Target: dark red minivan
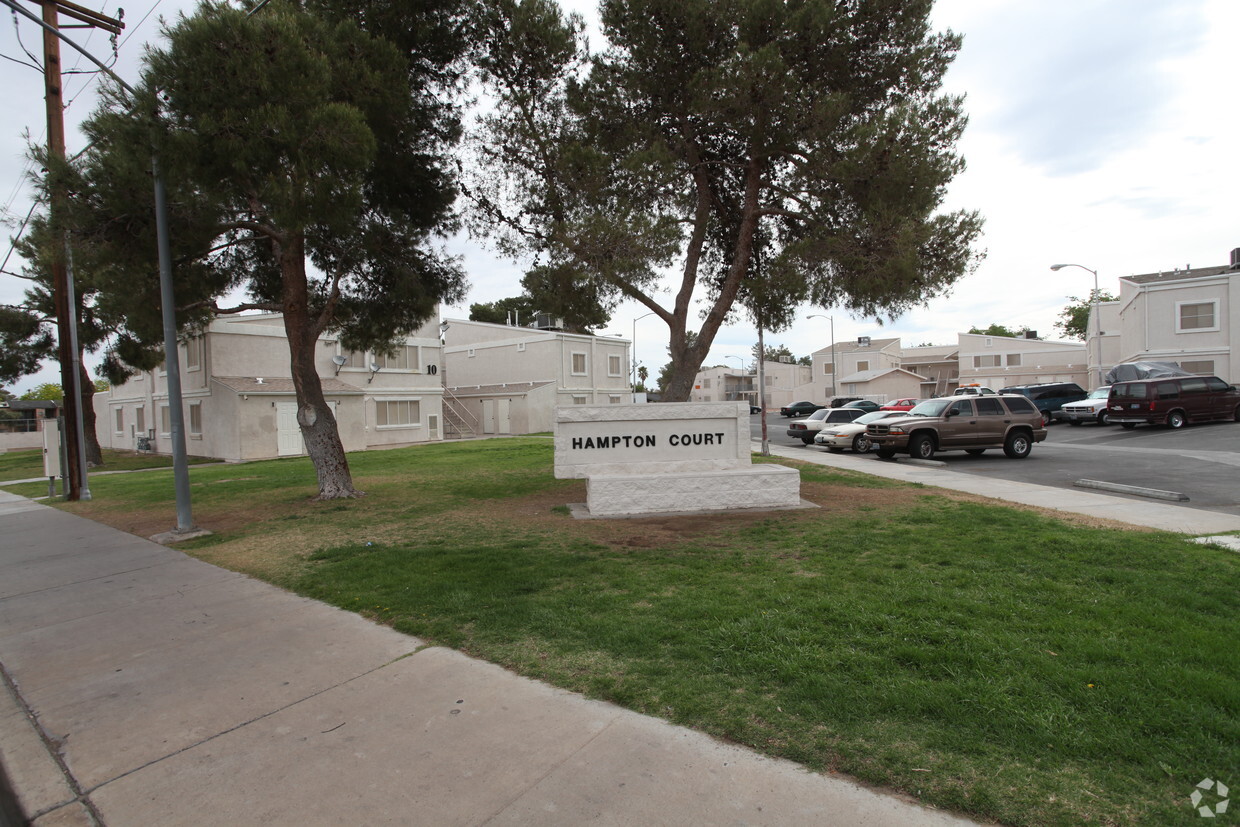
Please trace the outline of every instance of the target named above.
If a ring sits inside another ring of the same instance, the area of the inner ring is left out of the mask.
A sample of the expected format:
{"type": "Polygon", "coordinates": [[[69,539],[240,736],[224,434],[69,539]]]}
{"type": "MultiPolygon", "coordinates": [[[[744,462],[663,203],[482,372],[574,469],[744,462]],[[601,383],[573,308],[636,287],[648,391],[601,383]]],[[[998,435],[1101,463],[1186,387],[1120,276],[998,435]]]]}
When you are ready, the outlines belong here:
{"type": "Polygon", "coordinates": [[[1159,424],[1178,429],[1187,423],[1224,420],[1240,421],[1240,391],[1220,378],[1211,376],[1163,378],[1114,383],[1111,387],[1108,402],[1110,423],[1119,423],[1125,428],[1132,428],[1139,423],[1159,424]]]}

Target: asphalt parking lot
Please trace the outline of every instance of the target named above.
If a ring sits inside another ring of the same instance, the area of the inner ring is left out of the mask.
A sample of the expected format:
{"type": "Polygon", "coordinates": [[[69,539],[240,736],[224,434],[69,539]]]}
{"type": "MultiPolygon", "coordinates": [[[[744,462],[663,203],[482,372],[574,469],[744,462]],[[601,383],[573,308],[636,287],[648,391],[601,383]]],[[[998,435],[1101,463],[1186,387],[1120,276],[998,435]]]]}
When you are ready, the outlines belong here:
{"type": "MultiPolygon", "coordinates": [[[[1227,422],[1190,425],[1178,430],[1140,425],[1129,431],[1116,426],[1054,424],[1049,428],[1046,441],[1036,444],[1026,460],[1009,460],[999,449],[974,457],[958,451],[939,454],[934,458],[947,464],[946,470],[1071,489],[1077,480],[1088,479],[1182,493],[1190,498],[1179,505],[1240,516],[1240,423],[1227,422]]],[[[826,450],[815,446],[807,446],[785,434],[788,421],[776,412],[766,414],[770,444],[800,448],[810,452],[826,450]]],[[[751,416],[751,437],[760,440],[760,415],[751,416]]],[[[866,461],[889,462],[870,454],[866,461]]]]}

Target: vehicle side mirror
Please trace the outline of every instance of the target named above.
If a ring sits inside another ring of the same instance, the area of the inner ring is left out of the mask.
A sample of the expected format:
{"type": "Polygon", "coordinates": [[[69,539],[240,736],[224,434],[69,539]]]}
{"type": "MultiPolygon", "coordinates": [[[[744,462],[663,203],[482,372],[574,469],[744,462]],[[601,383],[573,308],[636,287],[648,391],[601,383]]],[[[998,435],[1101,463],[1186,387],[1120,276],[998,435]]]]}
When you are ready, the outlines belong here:
{"type": "Polygon", "coordinates": [[[944,415],[948,418],[951,418],[959,413],[958,409],[953,408],[949,408],[944,415]]]}

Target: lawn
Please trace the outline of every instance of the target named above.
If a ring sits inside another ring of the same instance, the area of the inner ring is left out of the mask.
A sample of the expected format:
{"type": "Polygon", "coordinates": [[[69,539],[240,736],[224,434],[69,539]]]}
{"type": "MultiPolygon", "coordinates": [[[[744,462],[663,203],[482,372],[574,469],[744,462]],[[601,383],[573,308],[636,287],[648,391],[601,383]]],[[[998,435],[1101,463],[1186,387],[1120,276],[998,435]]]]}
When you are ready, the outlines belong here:
{"type": "MultiPolygon", "coordinates": [[[[813,466],[802,467],[802,495],[823,507],[811,511],[607,521],[574,521],[562,505],[584,500],[584,483],[553,479],[548,440],[507,439],[354,454],[349,458],[364,499],[317,503],[311,465],[303,459],[193,469],[195,522],[218,533],[180,546],[189,553],[351,610],[436,644],[450,646],[540,679],[826,771],[901,791],[931,805],[1010,824],[1170,824],[1195,819],[1187,798],[1201,778],[1240,779],[1240,690],[1235,643],[1240,637],[1240,556],[1168,534],[1085,524],[963,495],[813,466]]],[[[170,477],[162,473],[105,477],[92,482],[93,502],[66,505],[71,510],[143,535],[175,524],[170,477]]]]}
{"type": "MultiPolygon", "coordinates": [[[[104,464],[88,470],[88,474],[120,470],[138,470],[152,468],[171,467],[172,462],[171,457],[167,456],[123,450],[102,449],[104,464]]],[[[13,450],[0,455],[0,480],[28,479],[43,476],[42,449],[13,450]]],[[[219,461],[210,458],[190,457],[189,464],[211,463],[219,461]]]]}

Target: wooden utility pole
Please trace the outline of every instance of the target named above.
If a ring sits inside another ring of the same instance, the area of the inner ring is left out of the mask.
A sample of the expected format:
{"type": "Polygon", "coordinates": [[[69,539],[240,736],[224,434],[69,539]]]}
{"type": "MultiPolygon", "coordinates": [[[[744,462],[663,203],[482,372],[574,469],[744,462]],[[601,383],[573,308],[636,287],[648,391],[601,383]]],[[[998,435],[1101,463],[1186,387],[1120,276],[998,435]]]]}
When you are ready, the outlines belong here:
{"type": "Polygon", "coordinates": [[[67,194],[50,167],[64,162],[65,154],[62,84],[58,17],[60,13],[80,22],[73,27],[96,27],[117,35],[123,27],[121,21],[89,10],[65,0],[38,0],[42,6],[43,20],[50,29],[44,29],[45,93],[49,160],[50,222],[54,238],[51,253],[53,296],[58,332],[58,356],[61,368],[62,408],[66,426],[65,434],[67,465],[65,472],[67,500],[79,500],[82,495],[82,482],[85,477],[84,442],[82,438],[80,371],[76,331],[76,307],[67,264],[67,233],[63,224],[67,194]]]}

